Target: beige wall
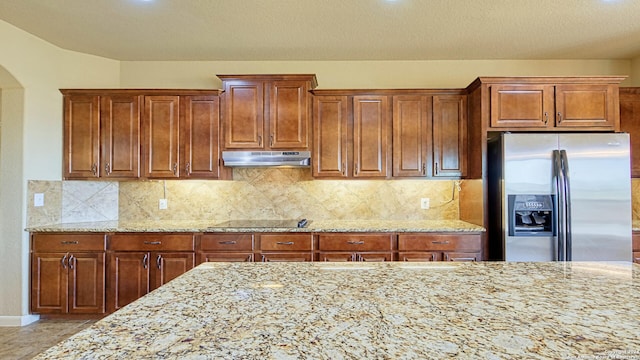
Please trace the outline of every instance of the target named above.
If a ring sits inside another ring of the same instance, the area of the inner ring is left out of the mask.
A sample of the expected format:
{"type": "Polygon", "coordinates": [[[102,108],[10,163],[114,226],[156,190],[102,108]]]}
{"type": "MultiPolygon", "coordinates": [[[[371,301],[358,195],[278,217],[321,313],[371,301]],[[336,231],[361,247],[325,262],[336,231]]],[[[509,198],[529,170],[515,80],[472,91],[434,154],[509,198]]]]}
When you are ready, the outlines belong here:
{"type": "Polygon", "coordinates": [[[60,179],[62,154],[62,98],[58,88],[73,87],[119,87],[120,62],[62,50],[5,22],[0,21],[0,43],[3,49],[0,53],[0,88],[2,92],[2,132],[0,142],[0,266],[0,325],[20,325],[33,319],[28,314],[28,244],[28,235],[24,230],[26,222],[26,183],[28,179],[60,179]]]}
{"type": "Polygon", "coordinates": [[[264,62],[244,61],[177,62],[173,61],[145,62],[121,62],[121,83],[123,87],[149,88],[153,87],[172,88],[221,88],[221,83],[215,74],[308,73],[316,74],[320,89],[351,88],[460,88],[468,86],[477,76],[594,75],[630,75],[631,65],[630,60],[504,60],[500,61],[476,60],[452,60],[448,61],[271,61],[264,62]]]}

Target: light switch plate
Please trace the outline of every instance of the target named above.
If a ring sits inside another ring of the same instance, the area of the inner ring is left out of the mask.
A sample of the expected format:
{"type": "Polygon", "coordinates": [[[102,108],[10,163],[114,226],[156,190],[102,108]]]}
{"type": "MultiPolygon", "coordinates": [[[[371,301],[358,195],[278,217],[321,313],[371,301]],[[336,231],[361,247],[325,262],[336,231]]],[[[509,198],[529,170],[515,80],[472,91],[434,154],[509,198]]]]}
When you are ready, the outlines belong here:
{"type": "Polygon", "coordinates": [[[34,196],[34,207],[40,207],[44,206],[44,193],[35,193],[34,196]]]}

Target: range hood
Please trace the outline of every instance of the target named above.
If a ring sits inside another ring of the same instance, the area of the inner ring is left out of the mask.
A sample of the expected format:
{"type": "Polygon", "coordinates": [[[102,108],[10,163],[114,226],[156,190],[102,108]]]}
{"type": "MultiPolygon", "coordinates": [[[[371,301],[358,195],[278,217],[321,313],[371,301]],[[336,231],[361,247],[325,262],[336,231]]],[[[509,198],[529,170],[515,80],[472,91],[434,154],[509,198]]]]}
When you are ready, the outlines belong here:
{"type": "Polygon", "coordinates": [[[279,166],[288,167],[306,167],[310,166],[310,159],[311,155],[310,151],[222,151],[222,157],[224,166],[235,167],[275,167],[279,166]]]}

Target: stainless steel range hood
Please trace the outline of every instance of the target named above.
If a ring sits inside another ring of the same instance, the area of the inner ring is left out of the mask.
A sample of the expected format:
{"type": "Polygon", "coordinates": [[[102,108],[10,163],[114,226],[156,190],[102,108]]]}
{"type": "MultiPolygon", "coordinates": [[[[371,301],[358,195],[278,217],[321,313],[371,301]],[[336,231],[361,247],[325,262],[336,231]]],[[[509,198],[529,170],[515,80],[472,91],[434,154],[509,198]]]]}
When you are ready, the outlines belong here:
{"type": "Polygon", "coordinates": [[[224,166],[235,167],[275,167],[279,166],[288,167],[306,167],[310,166],[310,161],[311,153],[308,151],[223,151],[222,155],[224,166]]]}

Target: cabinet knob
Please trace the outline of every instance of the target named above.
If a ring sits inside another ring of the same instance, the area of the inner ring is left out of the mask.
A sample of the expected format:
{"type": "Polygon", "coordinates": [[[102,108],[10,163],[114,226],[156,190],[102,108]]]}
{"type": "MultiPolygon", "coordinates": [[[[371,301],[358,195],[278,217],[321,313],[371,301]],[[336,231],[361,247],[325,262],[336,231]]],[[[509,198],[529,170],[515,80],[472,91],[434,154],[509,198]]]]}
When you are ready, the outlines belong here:
{"type": "Polygon", "coordinates": [[[547,125],[548,123],[549,117],[548,112],[544,112],[544,124],[547,125]]]}
{"type": "Polygon", "coordinates": [[[111,172],[110,163],[107,162],[105,165],[105,175],[109,175],[111,172]]]}
{"type": "Polygon", "coordinates": [[[176,177],[178,174],[178,165],[176,161],[173,166],[173,172],[176,177]]]}
{"type": "Polygon", "coordinates": [[[93,163],[92,168],[91,166],[91,170],[93,174],[93,175],[97,177],[98,176],[97,171],[98,168],[96,163],[93,163]]]}
{"type": "Polygon", "coordinates": [[[188,176],[190,173],[190,162],[187,162],[185,165],[185,172],[188,176]]]}

